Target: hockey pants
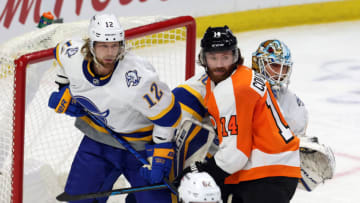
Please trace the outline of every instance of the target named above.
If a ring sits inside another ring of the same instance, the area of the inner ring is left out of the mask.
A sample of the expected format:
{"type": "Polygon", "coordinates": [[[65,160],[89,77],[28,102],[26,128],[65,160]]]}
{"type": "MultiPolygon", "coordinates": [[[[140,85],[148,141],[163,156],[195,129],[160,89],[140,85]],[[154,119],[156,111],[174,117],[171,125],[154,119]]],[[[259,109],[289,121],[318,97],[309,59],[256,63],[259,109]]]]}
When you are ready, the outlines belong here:
{"type": "MultiPolygon", "coordinates": [[[[132,187],[148,185],[148,184],[139,173],[139,169],[143,164],[135,158],[129,151],[116,148],[97,142],[85,136],[84,137],[75,156],[67,181],[65,188],[65,192],[69,194],[85,194],[111,190],[113,185],[120,175],[123,174],[130,183],[132,187]]],[[[140,192],[136,192],[135,196],[137,203],[147,203],[152,202],[163,203],[167,203],[171,202],[171,191],[166,189],[167,190],[157,190],[140,192]]],[[[96,200],[92,199],[78,201],[74,201],[77,203],[95,203],[93,202],[105,203],[108,198],[100,198],[96,200]]],[[[139,153],[145,157],[146,151],[139,151],[139,153]]]]}
{"type": "Polygon", "coordinates": [[[240,182],[239,184],[226,184],[221,186],[222,196],[223,202],[228,202],[227,199],[229,194],[233,194],[231,203],[285,203],[289,203],[295,192],[298,182],[299,178],[279,177],[271,177],[267,178],[264,178],[251,181],[240,182]]]}

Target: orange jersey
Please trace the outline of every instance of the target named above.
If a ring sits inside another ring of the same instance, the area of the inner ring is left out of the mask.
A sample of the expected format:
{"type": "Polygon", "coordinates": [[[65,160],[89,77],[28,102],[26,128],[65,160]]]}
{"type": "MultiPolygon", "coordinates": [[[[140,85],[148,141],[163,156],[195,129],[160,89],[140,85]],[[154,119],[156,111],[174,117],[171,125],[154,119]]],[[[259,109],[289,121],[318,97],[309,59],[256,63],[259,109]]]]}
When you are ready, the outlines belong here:
{"type": "Polygon", "coordinates": [[[293,134],[285,120],[275,99],[268,84],[261,75],[244,66],[239,66],[235,72],[230,77],[216,85],[208,80],[207,85],[207,94],[205,98],[205,103],[211,116],[220,141],[220,147],[214,158],[217,166],[231,175],[225,179],[225,184],[235,184],[241,181],[255,180],[260,178],[277,176],[294,177],[301,178],[300,170],[299,139],[293,134]]]}

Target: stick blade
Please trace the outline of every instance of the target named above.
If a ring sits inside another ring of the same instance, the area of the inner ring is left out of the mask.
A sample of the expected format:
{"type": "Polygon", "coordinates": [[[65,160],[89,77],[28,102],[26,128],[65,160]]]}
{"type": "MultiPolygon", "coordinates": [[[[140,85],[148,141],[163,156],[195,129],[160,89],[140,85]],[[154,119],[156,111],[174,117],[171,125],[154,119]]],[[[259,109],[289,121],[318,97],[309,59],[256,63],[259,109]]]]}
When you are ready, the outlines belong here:
{"type": "Polygon", "coordinates": [[[72,201],[73,200],[72,195],[66,194],[68,193],[64,192],[60,194],[55,198],[59,201],[72,201]]]}
{"type": "MultiPolygon", "coordinates": [[[[67,202],[71,201],[75,201],[87,199],[93,199],[102,197],[109,196],[112,194],[112,191],[108,191],[106,192],[93,193],[87,194],[72,195],[65,192],[62,193],[55,198],[59,201],[63,201],[67,202]]],[[[116,193],[118,194],[124,194],[121,191],[119,192],[116,193]]]]}

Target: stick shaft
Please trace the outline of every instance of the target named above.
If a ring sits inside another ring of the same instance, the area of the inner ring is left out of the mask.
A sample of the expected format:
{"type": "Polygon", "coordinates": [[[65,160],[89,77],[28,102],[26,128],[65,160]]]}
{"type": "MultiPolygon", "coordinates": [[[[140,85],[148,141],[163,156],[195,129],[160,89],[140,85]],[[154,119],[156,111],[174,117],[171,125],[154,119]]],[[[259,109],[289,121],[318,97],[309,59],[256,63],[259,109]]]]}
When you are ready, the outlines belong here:
{"type": "Polygon", "coordinates": [[[160,185],[155,185],[136,187],[118,189],[102,192],[93,193],[76,195],[71,195],[64,192],[55,198],[59,201],[75,201],[87,199],[92,199],[116,195],[127,194],[137,192],[146,191],[157,190],[166,189],[169,187],[165,184],[158,184],[160,185]]]}

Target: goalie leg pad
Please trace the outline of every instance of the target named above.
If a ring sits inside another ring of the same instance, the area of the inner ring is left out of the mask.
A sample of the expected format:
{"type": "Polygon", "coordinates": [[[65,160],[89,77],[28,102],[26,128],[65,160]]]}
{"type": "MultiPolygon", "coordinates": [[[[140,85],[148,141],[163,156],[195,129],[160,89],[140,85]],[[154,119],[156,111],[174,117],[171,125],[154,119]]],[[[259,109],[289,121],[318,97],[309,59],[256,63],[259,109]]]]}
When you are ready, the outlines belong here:
{"type": "Polygon", "coordinates": [[[215,132],[211,126],[200,122],[196,120],[186,119],[181,124],[181,126],[177,133],[175,138],[176,142],[176,153],[174,163],[174,172],[175,176],[181,174],[182,170],[187,167],[192,163],[196,161],[203,161],[206,157],[212,144],[215,137],[215,132]]]}

